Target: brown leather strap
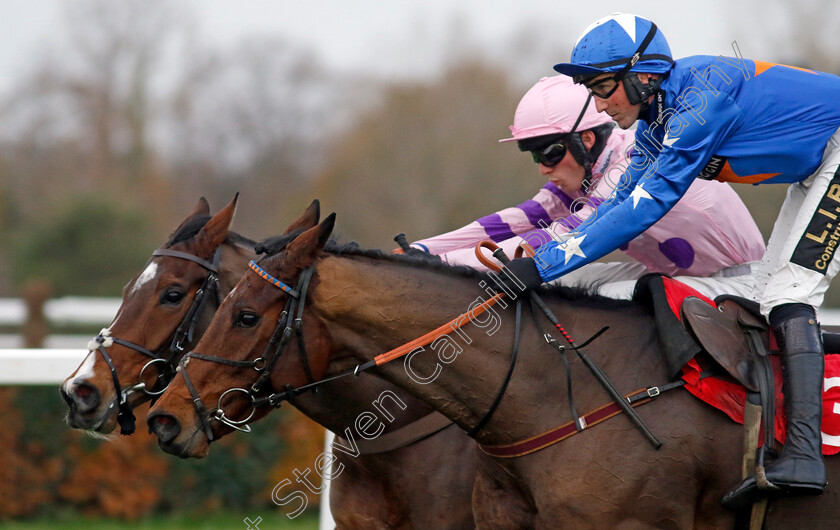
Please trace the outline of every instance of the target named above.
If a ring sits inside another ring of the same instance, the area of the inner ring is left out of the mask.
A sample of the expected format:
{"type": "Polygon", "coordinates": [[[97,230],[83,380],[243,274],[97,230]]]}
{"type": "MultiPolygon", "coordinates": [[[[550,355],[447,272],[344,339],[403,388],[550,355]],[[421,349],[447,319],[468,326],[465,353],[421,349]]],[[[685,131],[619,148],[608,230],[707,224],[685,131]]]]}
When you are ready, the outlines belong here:
{"type": "MultiPolygon", "coordinates": [[[[510,444],[492,445],[479,445],[480,450],[490,456],[501,458],[515,458],[536,452],[555,444],[579,432],[575,421],[571,421],[548,431],[521,441],[510,444]]],[[[584,429],[591,427],[616,415],[620,414],[622,410],[615,402],[611,402],[581,417],[579,422],[584,429]]],[[[631,406],[635,407],[649,402],[661,393],[659,387],[643,388],[625,396],[631,406]]],[[[676,386],[667,385],[669,389],[676,386]]]]}
{"type": "Polygon", "coordinates": [[[459,329],[464,325],[470,322],[496,303],[503,297],[505,293],[499,293],[478,305],[470,311],[459,316],[447,323],[442,325],[434,330],[427,333],[422,336],[385,353],[376,356],[373,360],[376,366],[380,366],[395,359],[402,357],[417,348],[427,346],[440,336],[448,334],[459,329]]]}
{"type": "MultiPolygon", "coordinates": [[[[430,436],[451,425],[453,422],[438,412],[432,412],[411,423],[391,432],[386,433],[371,440],[361,438],[355,441],[361,454],[367,455],[387,452],[404,447],[430,436]]],[[[342,437],[337,437],[343,443],[348,443],[342,437]]]]}

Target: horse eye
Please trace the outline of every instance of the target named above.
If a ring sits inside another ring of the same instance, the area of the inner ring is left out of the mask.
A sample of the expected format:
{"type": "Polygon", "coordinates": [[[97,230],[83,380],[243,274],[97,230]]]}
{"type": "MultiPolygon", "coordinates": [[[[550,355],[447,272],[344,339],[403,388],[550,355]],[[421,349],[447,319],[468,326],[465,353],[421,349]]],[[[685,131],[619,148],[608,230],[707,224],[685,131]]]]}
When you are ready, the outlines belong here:
{"type": "Polygon", "coordinates": [[[247,328],[255,326],[260,319],[259,315],[252,312],[244,311],[237,316],[236,325],[247,328]]]}
{"type": "Polygon", "coordinates": [[[161,303],[165,304],[174,305],[180,303],[183,299],[185,295],[183,292],[176,290],[171,290],[171,289],[164,292],[161,298],[161,303]]]}

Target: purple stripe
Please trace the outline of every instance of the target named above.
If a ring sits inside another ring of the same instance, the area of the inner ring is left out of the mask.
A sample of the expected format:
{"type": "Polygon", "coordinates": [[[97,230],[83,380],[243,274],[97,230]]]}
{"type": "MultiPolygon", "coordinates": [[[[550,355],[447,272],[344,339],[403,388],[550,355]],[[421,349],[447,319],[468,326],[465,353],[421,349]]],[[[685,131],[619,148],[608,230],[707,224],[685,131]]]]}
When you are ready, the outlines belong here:
{"type": "Polygon", "coordinates": [[[509,225],[502,220],[500,215],[496,213],[478,219],[477,222],[484,228],[487,235],[493,241],[497,243],[511,238],[515,236],[509,225]]]}
{"type": "Polygon", "coordinates": [[[558,224],[565,227],[570,231],[576,229],[583,221],[583,220],[574,215],[572,215],[565,218],[558,220],[558,224]]]}
{"type": "Polygon", "coordinates": [[[556,186],[556,185],[549,181],[544,187],[544,188],[552,193],[559,198],[568,209],[570,209],[574,199],[556,186]]]}
{"type": "Polygon", "coordinates": [[[532,230],[523,236],[524,241],[526,241],[535,250],[539,249],[542,246],[552,241],[553,239],[551,235],[545,230],[532,230]]]}
{"type": "Polygon", "coordinates": [[[518,206],[519,209],[523,211],[533,227],[548,226],[552,220],[547,212],[539,202],[532,200],[528,200],[518,206]],[[539,224],[541,220],[544,224],[539,224]]]}

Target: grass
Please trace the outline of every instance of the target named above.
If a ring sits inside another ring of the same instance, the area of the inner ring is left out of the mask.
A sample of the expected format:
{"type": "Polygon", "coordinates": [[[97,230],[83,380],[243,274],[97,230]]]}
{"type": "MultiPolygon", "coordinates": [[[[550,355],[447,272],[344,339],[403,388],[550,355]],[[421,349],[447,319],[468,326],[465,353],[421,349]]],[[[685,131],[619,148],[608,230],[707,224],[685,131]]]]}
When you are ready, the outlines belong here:
{"type": "Polygon", "coordinates": [[[156,516],[135,521],[79,518],[75,519],[39,519],[2,522],[0,526],[5,530],[166,530],[173,529],[196,530],[236,530],[250,530],[244,521],[247,516],[252,520],[263,517],[256,527],[251,526],[251,530],[318,530],[318,513],[302,515],[292,520],[288,519],[283,513],[271,513],[269,508],[249,514],[214,514],[206,516],[156,516]]]}

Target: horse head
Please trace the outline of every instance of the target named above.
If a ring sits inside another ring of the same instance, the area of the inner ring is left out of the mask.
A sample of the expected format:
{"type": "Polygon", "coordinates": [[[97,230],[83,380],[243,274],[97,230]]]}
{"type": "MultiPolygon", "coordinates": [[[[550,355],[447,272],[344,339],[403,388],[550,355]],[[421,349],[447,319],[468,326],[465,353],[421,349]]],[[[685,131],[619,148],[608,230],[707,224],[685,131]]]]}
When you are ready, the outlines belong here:
{"type": "MultiPolygon", "coordinates": [[[[194,344],[206,327],[221,298],[227,294],[247,267],[248,260],[255,256],[253,242],[230,231],[237,198],[214,216],[210,216],[207,201],[202,197],[194,209],[175,230],[167,243],[155,251],[143,271],[130,281],[124,289],[122,304],[113,322],[89,343],[90,353],[77,370],[62,384],[60,391],[69,408],[68,423],[72,426],[107,433],[113,431],[119,417],[124,435],[133,430],[131,409],[160,394],[171,379],[175,367],[188,347],[194,344]]],[[[297,223],[301,227],[317,224],[319,206],[315,201],[297,223]]]]}
{"type": "Polygon", "coordinates": [[[307,317],[307,291],[315,286],[309,285],[311,266],[328,240],[334,225],[335,214],[331,214],[321,224],[304,231],[289,229],[286,234],[262,244],[266,254],[257,262],[251,262],[251,271],[245,274],[221,305],[206,332],[193,351],[185,356],[171,385],[150,411],[147,421],[165,451],[182,456],[202,457],[208,453],[210,442],[235,429],[248,430],[247,423],[265,415],[269,408],[255,408],[254,400],[271,392],[272,372],[283,373],[283,385],[302,386],[323,375],[329,348],[329,334],[317,318],[307,317]]]}

